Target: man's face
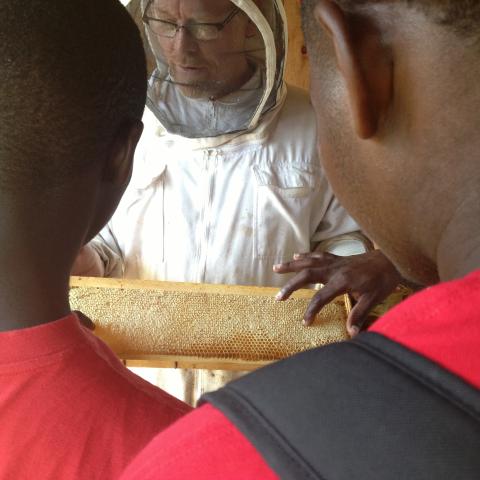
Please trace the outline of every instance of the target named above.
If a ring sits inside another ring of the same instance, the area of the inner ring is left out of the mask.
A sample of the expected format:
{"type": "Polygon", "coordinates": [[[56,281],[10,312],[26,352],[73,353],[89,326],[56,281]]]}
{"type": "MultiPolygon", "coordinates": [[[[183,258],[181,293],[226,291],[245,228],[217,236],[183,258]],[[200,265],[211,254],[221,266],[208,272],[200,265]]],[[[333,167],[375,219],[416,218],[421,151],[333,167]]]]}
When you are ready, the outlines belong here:
{"type": "MultiPolygon", "coordinates": [[[[185,27],[178,30],[173,38],[156,34],[150,28],[150,37],[155,55],[163,58],[168,65],[173,80],[180,85],[184,94],[193,97],[221,97],[239,88],[249,78],[245,78],[248,67],[245,51],[245,43],[249,27],[249,20],[243,12],[238,12],[218,33],[218,38],[209,40],[196,39],[185,27]]],[[[146,12],[148,16],[181,25],[204,23],[222,23],[236,8],[229,0],[154,0],[146,12]]]]}
{"type": "Polygon", "coordinates": [[[404,156],[400,144],[404,139],[394,131],[388,131],[388,142],[383,135],[367,139],[360,138],[355,130],[348,86],[338,66],[334,45],[330,36],[319,29],[307,29],[307,41],[311,62],[311,95],[317,121],[318,142],[321,161],[329,181],[339,200],[360,225],[363,231],[378,244],[405,277],[420,283],[431,283],[433,276],[431,265],[419,249],[417,241],[421,235],[416,231],[416,239],[411,236],[418,213],[413,214],[410,199],[415,195],[415,162],[408,156],[404,156]],[[408,191],[412,193],[408,199],[408,191]]]}

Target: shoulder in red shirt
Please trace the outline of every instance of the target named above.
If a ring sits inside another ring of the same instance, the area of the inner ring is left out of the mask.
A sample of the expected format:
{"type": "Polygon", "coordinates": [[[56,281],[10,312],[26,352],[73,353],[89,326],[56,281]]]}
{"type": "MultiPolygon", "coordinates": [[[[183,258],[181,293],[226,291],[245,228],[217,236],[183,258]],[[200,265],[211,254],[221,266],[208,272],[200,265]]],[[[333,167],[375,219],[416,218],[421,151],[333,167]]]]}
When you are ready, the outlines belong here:
{"type": "Polygon", "coordinates": [[[20,480],[45,479],[77,480],[116,479],[129,461],[160,431],[189,411],[189,407],[128,371],[107,346],[81,325],[74,314],[66,318],[47,324],[31,328],[0,333],[0,478],[20,480]]]}

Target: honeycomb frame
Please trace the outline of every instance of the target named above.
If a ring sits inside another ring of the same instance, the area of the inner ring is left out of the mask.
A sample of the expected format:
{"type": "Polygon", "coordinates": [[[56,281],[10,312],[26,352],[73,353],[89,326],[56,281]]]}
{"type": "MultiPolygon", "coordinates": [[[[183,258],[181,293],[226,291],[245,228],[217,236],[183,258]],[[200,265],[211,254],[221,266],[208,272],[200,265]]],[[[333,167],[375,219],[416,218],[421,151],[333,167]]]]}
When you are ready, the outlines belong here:
{"type": "Polygon", "coordinates": [[[301,290],[294,293],[291,299],[284,302],[275,302],[276,288],[251,287],[94,278],[72,277],[71,281],[70,300],[72,309],[81,311],[92,319],[96,326],[95,333],[115,351],[118,356],[133,366],[160,366],[167,367],[249,370],[308,349],[348,339],[345,324],[350,308],[348,297],[339,297],[322,310],[312,326],[306,328],[301,322],[304,312],[316,290],[301,290]]]}

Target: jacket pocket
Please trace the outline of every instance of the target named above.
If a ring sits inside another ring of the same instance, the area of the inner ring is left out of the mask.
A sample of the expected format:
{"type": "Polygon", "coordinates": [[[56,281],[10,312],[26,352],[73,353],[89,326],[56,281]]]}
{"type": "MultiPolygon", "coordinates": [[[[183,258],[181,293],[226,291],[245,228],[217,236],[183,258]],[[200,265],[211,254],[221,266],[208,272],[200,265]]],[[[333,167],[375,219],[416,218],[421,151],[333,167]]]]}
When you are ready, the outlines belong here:
{"type": "Polygon", "coordinates": [[[303,166],[289,165],[273,165],[266,167],[253,166],[256,183],[254,245],[255,257],[260,258],[267,258],[272,259],[276,262],[290,259],[294,253],[308,251],[310,247],[310,221],[313,199],[313,195],[316,185],[316,179],[315,172],[303,166]]]}

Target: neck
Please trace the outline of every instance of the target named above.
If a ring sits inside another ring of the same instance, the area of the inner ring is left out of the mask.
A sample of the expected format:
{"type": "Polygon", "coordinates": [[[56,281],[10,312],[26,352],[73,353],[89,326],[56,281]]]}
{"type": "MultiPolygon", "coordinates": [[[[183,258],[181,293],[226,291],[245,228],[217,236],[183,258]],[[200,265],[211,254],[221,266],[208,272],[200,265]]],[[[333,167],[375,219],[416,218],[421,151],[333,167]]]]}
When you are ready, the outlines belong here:
{"type": "Polygon", "coordinates": [[[0,283],[0,332],[32,327],[51,322],[67,316],[70,312],[68,297],[68,290],[69,278],[68,273],[62,278],[58,275],[53,277],[47,274],[42,274],[39,268],[36,274],[31,270],[27,272],[19,269],[3,271],[0,283]]]}
{"type": "Polygon", "coordinates": [[[480,148],[478,132],[478,123],[480,104],[480,89],[477,84],[480,73],[479,52],[463,36],[450,33],[443,27],[432,22],[423,15],[419,9],[408,9],[409,15],[417,18],[399,17],[409,35],[399,36],[405,44],[396,67],[398,76],[396,95],[397,105],[401,105],[398,118],[404,137],[403,145],[407,145],[410,159],[409,167],[415,172],[415,181],[412,176],[409,192],[416,218],[423,216],[423,222],[416,229],[423,239],[422,250],[435,266],[441,281],[447,281],[462,277],[480,267],[480,196],[479,191],[480,177],[478,165],[480,148]],[[424,41],[433,37],[435,41],[424,41]]]}
{"type": "Polygon", "coordinates": [[[477,193],[461,205],[443,233],[437,252],[437,261],[439,276],[442,281],[447,281],[463,277],[473,271],[480,268],[480,226],[477,221],[480,217],[480,203],[477,193]]]}
{"type": "Polygon", "coordinates": [[[218,100],[225,96],[237,91],[246,83],[251,79],[255,72],[255,66],[248,63],[245,59],[243,67],[239,70],[235,76],[235,78],[227,82],[228,88],[218,92],[214,95],[211,96],[211,100],[218,100]]]}
{"type": "MultiPolygon", "coordinates": [[[[68,298],[69,278],[71,266],[80,247],[82,235],[73,225],[61,220],[71,218],[71,211],[65,216],[66,206],[59,201],[52,204],[21,206],[4,202],[4,198],[0,198],[2,209],[0,213],[0,331],[31,327],[57,320],[68,315],[70,311],[68,298]]],[[[81,224],[81,209],[76,220],[81,224]]]]}

